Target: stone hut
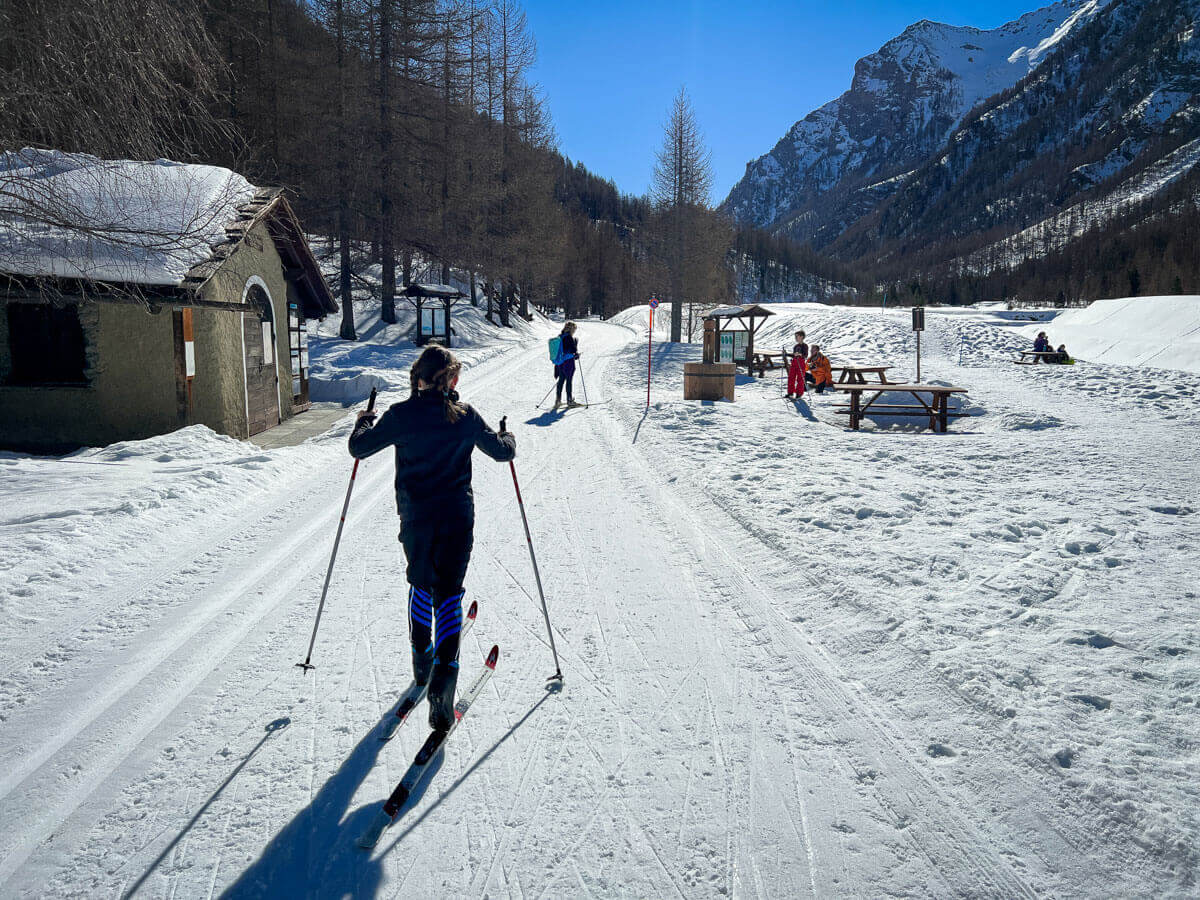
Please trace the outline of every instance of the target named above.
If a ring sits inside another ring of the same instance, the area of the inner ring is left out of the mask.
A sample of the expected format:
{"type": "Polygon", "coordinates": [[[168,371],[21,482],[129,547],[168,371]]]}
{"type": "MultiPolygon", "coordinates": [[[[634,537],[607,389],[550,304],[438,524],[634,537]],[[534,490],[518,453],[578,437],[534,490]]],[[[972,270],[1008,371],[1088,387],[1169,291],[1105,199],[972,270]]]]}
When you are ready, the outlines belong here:
{"type": "Polygon", "coordinates": [[[293,211],[280,190],[258,189],[227,169],[170,162],[106,161],[80,154],[25,150],[0,157],[0,446],[47,451],[147,437],[197,423],[241,439],[269,428],[308,407],[307,322],[338,310],[293,211]]]}

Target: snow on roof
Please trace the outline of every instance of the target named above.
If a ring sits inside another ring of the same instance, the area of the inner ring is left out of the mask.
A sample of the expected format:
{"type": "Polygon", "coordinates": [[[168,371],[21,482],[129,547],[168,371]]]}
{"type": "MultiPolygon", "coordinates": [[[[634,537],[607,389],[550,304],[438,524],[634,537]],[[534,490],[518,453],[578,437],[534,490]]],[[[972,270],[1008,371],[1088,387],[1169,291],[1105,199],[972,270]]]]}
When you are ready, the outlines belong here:
{"type": "Polygon", "coordinates": [[[462,291],[452,285],[429,283],[412,283],[404,287],[404,293],[411,296],[419,296],[454,299],[466,296],[462,291]]]}
{"type": "Polygon", "coordinates": [[[0,153],[0,271],[27,276],[51,276],[154,285],[180,285],[190,268],[210,256],[212,246],[225,240],[225,226],[238,217],[237,208],[251,199],[257,190],[240,175],[221,167],[184,164],[162,159],[151,162],[100,159],[90,155],[26,148],[19,151],[0,153]]]}

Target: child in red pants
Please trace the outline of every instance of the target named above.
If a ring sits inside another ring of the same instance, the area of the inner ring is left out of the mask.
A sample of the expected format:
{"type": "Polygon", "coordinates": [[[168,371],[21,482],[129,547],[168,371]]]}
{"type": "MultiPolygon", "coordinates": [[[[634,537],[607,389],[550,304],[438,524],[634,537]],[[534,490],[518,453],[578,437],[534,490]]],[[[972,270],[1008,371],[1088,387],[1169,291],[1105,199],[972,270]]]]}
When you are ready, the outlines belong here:
{"type": "Polygon", "coordinates": [[[788,386],[787,399],[800,398],[805,393],[806,385],[808,346],[805,341],[805,332],[799,331],[795,333],[796,342],[788,372],[788,386]]]}

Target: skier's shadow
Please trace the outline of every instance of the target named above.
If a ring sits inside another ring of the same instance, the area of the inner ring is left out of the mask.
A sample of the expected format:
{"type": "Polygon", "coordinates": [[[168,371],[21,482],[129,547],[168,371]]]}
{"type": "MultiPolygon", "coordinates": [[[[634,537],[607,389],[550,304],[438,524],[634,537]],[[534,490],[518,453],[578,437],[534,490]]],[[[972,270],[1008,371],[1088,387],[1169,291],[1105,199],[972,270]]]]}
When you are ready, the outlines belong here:
{"type": "Polygon", "coordinates": [[[796,409],[803,417],[809,421],[815,422],[819,421],[809,406],[806,400],[801,397],[792,401],[796,409]]]}
{"type": "MultiPolygon", "coordinates": [[[[362,738],[339,768],[323,785],[307,807],[297,813],[270,842],[261,854],[221,896],[229,898],[295,897],[376,897],[382,882],[382,859],[372,858],[357,846],[357,840],[373,819],[381,804],[371,804],[346,814],[354,796],[372,769],[382,750],[396,747],[398,741],[383,742],[377,737],[382,720],[362,738]]],[[[255,814],[269,820],[274,798],[267,795],[255,799],[255,814]]],[[[394,713],[390,707],[383,719],[394,713]]]]}
{"type": "Polygon", "coordinates": [[[526,420],[525,424],[540,427],[546,427],[551,425],[563,418],[564,413],[551,410],[547,410],[541,414],[530,419],[526,420]]]}
{"type": "MultiPolygon", "coordinates": [[[[545,685],[545,693],[506,732],[485,751],[429,806],[416,819],[411,822],[388,844],[380,855],[380,860],[400,844],[433,812],[478,769],[488,760],[497,749],[516,733],[550,697],[562,692],[562,682],[553,682],[545,685]]],[[[434,763],[397,814],[395,822],[400,822],[408,811],[417,805],[432,779],[435,770],[441,766],[445,751],[439,750],[434,763]]],[[[377,804],[372,807],[372,813],[383,805],[377,804]]]]}

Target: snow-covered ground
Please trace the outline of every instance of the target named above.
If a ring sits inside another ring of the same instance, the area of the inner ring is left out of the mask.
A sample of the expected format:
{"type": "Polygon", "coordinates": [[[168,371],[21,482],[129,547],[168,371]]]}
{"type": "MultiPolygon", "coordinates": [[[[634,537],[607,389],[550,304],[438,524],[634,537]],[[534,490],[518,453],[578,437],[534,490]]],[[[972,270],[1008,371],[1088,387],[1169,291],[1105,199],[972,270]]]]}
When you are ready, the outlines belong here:
{"type": "MultiPolygon", "coordinates": [[[[1196,893],[1200,833],[1200,645],[1194,628],[1200,531],[1197,479],[1200,373],[1085,362],[1069,367],[1010,365],[1026,324],[987,310],[930,312],[922,375],[969,388],[968,412],[945,437],[882,421],[850,433],[827,395],[787,404],[775,378],[740,380],[735,404],[683,402],[680,370],[700,348],[655,344],[653,404],[645,408],[646,310],[630,310],[613,322],[580,325],[587,391],[605,404],[556,416],[533,408],[550,384],[542,321],[500,346],[480,329],[460,389],[493,423],[507,413],[520,441],[517,462],[567,681],[561,694],[543,689],[552,665],[508,467],[476,461],[478,517],[468,591],[482,609],[462,654],[469,674],[493,642],[503,649],[498,673],[427,781],[371,855],[353,846],[425,735],[416,721],[384,745],[372,733],[408,679],[403,573],[387,456],[362,465],[310,675],[299,673],[350,467],[343,445],[350,420],[304,446],[267,452],[196,429],[58,459],[0,456],[0,896],[301,896],[1186,896],[1196,893]]],[[[777,305],[758,346],[781,346],[799,325],[835,361],[879,361],[913,374],[908,312],[777,305]]],[[[353,348],[316,340],[313,375],[332,382],[364,373],[401,391],[414,350],[381,331],[353,348]]]]}

